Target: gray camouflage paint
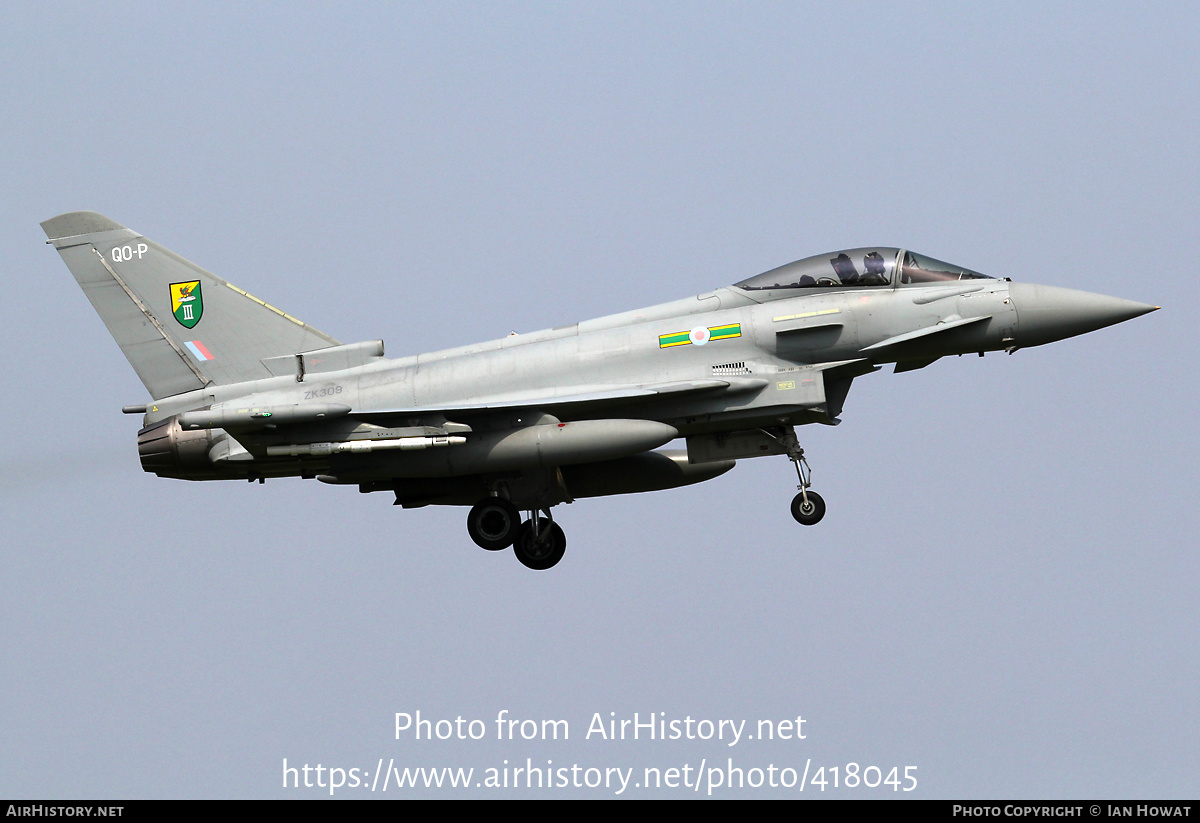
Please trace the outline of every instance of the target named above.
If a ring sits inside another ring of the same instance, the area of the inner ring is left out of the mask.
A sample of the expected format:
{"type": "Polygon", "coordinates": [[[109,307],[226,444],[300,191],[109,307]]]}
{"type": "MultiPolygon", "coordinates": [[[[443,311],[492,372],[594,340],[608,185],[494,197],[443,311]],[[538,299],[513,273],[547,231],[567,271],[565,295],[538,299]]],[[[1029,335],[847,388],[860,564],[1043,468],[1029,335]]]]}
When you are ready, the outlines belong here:
{"type": "MultiPolygon", "coordinates": [[[[835,424],[852,380],[891,362],[899,372],[922,367],[942,356],[1030,347],[1107,326],[1155,310],[1151,306],[1096,294],[966,275],[959,281],[901,283],[901,249],[854,249],[887,262],[888,285],[836,283],[815,287],[780,287],[772,272],[706,294],[562,327],[415,356],[387,360],[381,340],[341,346],[336,340],[101,215],[76,211],[41,224],[155,400],[146,406],[141,447],[146,470],[187,479],[255,478],[296,475],[396,492],[398,504],[470,503],[497,492],[532,510],[572,500],[571,486],[596,494],[628,493],[700,482],[730,469],[733,458],[786,452],[778,443],[800,423],[835,424]],[[169,284],[197,280],[203,284],[204,310],[201,321],[187,329],[173,317],[169,284]],[[689,460],[674,452],[650,452],[678,436],[689,438],[689,460]],[[422,488],[405,480],[441,479],[422,488]]],[[[824,254],[774,271],[821,269],[824,254]]]]}

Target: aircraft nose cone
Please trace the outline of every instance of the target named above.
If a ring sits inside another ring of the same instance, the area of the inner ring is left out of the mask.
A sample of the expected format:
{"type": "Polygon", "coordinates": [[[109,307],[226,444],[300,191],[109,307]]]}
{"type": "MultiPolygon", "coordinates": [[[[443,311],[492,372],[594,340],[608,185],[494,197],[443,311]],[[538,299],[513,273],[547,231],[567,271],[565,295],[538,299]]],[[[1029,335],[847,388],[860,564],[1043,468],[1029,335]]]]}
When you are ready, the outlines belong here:
{"type": "Polygon", "coordinates": [[[1021,347],[1036,346],[1092,331],[1131,319],[1153,311],[1159,307],[1099,294],[1057,287],[1012,282],[1009,289],[1009,295],[1017,314],[1016,343],[1021,347]]]}

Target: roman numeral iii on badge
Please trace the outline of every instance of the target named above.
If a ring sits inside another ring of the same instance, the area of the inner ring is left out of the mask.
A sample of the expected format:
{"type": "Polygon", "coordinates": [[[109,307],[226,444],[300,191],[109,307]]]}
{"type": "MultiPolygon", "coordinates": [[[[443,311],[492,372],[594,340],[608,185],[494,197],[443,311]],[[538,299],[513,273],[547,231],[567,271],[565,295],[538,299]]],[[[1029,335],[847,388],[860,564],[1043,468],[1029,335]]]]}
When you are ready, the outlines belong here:
{"type": "Polygon", "coordinates": [[[170,284],[170,289],[172,313],[180,324],[189,329],[195,327],[202,317],[203,311],[203,300],[200,280],[170,284]]]}

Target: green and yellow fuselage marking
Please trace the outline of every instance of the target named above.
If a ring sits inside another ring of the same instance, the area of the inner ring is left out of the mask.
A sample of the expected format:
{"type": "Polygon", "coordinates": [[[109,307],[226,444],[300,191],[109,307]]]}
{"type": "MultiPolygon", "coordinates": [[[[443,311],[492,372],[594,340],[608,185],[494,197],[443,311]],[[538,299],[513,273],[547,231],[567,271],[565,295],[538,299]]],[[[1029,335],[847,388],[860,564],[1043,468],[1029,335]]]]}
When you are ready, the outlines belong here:
{"type": "Polygon", "coordinates": [[[685,331],[658,336],[660,348],[665,348],[686,345],[690,345],[691,341],[689,336],[690,332],[685,331]]]}
{"type": "Polygon", "coordinates": [[[741,328],[740,323],[735,323],[709,327],[700,327],[696,329],[665,334],[659,336],[659,348],[665,348],[695,344],[702,345],[713,341],[737,338],[741,336],[741,328]],[[699,335],[697,333],[702,331],[707,333],[699,335]]]}

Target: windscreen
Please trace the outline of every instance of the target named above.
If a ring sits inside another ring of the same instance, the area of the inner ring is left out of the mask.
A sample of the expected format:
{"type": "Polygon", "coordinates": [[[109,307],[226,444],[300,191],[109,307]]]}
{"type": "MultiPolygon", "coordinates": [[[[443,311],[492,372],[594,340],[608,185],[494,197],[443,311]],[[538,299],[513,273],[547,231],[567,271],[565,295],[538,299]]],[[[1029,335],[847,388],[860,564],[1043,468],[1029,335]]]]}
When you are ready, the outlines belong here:
{"type": "Polygon", "coordinates": [[[905,251],[902,265],[900,283],[905,284],[980,279],[995,279],[985,275],[959,266],[911,252],[905,251]]]}

